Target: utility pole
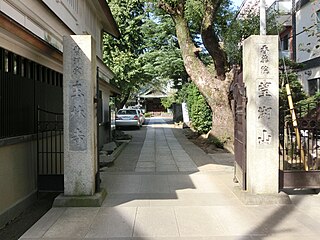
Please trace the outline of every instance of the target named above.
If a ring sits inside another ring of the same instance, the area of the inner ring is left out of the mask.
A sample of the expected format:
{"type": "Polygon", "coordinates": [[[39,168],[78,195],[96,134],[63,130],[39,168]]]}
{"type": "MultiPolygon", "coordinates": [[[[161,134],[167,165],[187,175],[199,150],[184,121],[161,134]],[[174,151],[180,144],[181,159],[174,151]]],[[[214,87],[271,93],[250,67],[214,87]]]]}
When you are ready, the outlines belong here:
{"type": "Polygon", "coordinates": [[[292,60],[295,61],[296,61],[296,5],[295,0],[292,0],[292,60]]]}
{"type": "Polygon", "coordinates": [[[260,0],[260,35],[266,35],[266,5],[265,0],[260,0]]]}

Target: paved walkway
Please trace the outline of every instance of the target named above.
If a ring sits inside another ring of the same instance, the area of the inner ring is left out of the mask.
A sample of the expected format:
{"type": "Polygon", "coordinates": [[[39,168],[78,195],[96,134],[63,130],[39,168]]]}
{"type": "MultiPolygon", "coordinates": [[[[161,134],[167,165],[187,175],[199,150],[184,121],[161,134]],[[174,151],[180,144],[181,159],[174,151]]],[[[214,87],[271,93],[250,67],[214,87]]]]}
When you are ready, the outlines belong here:
{"type": "Polygon", "coordinates": [[[320,234],[320,199],[319,195],[290,196],[294,204],[283,205],[244,206],[231,191],[235,185],[232,181],[233,176],[232,155],[223,153],[208,155],[185,138],[181,130],[172,128],[171,124],[167,124],[161,119],[152,119],[149,125],[138,131],[129,131],[134,137],[115,162],[113,167],[106,169],[101,173],[103,186],[107,189],[108,195],[102,206],[98,208],[53,208],[23,235],[21,239],[90,239],[127,240],[131,239],[148,240],[182,239],[187,240],[234,239],[318,239],[320,234]]]}

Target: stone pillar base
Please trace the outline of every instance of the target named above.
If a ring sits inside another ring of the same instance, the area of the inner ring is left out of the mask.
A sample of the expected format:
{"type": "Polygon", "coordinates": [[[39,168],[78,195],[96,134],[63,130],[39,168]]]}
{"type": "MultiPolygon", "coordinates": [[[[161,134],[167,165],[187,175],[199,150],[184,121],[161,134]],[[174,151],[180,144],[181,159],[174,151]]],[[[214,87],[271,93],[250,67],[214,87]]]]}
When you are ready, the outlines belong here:
{"type": "Polygon", "coordinates": [[[91,196],[65,196],[64,194],[60,194],[60,195],[56,197],[53,203],[53,207],[100,207],[102,204],[107,194],[106,190],[102,188],[101,191],[91,196]]]}
{"type": "Polygon", "coordinates": [[[281,192],[277,194],[254,194],[247,191],[243,191],[240,187],[237,186],[233,188],[233,192],[239,199],[243,204],[248,205],[263,205],[284,204],[292,204],[292,203],[289,197],[286,193],[281,192]]]}

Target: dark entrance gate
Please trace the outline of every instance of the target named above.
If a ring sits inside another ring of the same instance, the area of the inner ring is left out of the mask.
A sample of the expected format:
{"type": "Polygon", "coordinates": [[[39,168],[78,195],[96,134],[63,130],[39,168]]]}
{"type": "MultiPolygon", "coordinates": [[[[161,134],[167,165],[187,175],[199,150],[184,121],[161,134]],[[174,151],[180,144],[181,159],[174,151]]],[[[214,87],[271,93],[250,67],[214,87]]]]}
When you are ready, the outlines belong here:
{"type": "MultiPolygon", "coordinates": [[[[64,192],[64,153],[63,122],[63,113],[52,112],[38,107],[37,110],[37,184],[39,192],[64,192]]],[[[102,93],[99,88],[99,68],[97,68],[96,77],[96,84],[97,84],[95,101],[97,118],[97,134],[96,138],[97,150],[97,163],[96,184],[96,192],[100,192],[100,185],[99,154],[99,127],[102,121],[102,114],[103,110],[102,101],[102,93]]]]}
{"type": "Polygon", "coordinates": [[[63,113],[58,113],[52,112],[42,109],[38,107],[37,112],[37,173],[37,181],[38,191],[63,192],[64,188],[63,169],[64,169],[63,158],[63,113]]]}
{"type": "Polygon", "coordinates": [[[280,189],[308,188],[315,189],[320,189],[320,127],[319,123],[320,119],[320,103],[316,104],[307,104],[295,109],[295,113],[297,117],[297,128],[294,129],[291,115],[289,111],[283,111],[280,115],[280,189]]]}
{"type": "Polygon", "coordinates": [[[243,82],[242,73],[240,73],[235,79],[232,90],[233,96],[233,101],[234,123],[234,142],[235,160],[235,164],[234,173],[235,181],[239,182],[240,185],[243,190],[246,190],[246,106],[247,102],[245,86],[243,82]]]}

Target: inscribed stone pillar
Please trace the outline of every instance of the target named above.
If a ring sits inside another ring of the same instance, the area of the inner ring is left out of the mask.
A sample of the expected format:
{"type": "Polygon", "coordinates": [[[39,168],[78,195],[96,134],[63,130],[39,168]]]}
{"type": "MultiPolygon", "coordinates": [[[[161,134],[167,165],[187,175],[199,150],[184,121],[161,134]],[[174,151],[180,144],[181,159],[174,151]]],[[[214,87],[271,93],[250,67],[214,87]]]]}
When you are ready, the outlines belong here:
{"type": "Polygon", "coordinates": [[[257,194],[274,194],[278,193],[279,158],[278,154],[279,140],[279,89],[278,50],[278,36],[252,36],[244,41],[243,52],[243,78],[246,86],[248,99],[247,108],[247,189],[250,193],[257,194]]]}
{"type": "Polygon", "coordinates": [[[63,88],[64,102],[64,196],[92,196],[95,192],[95,176],[97,169],[95,144],[96,142],[96,117],[94,101],[95,94],[96,60],[95,45],[94,41],[90,35],[74,35],[70,36],[64,36],[63,40],[64,48],[63,56],[64,72],[64,84],[63,88]]]}

